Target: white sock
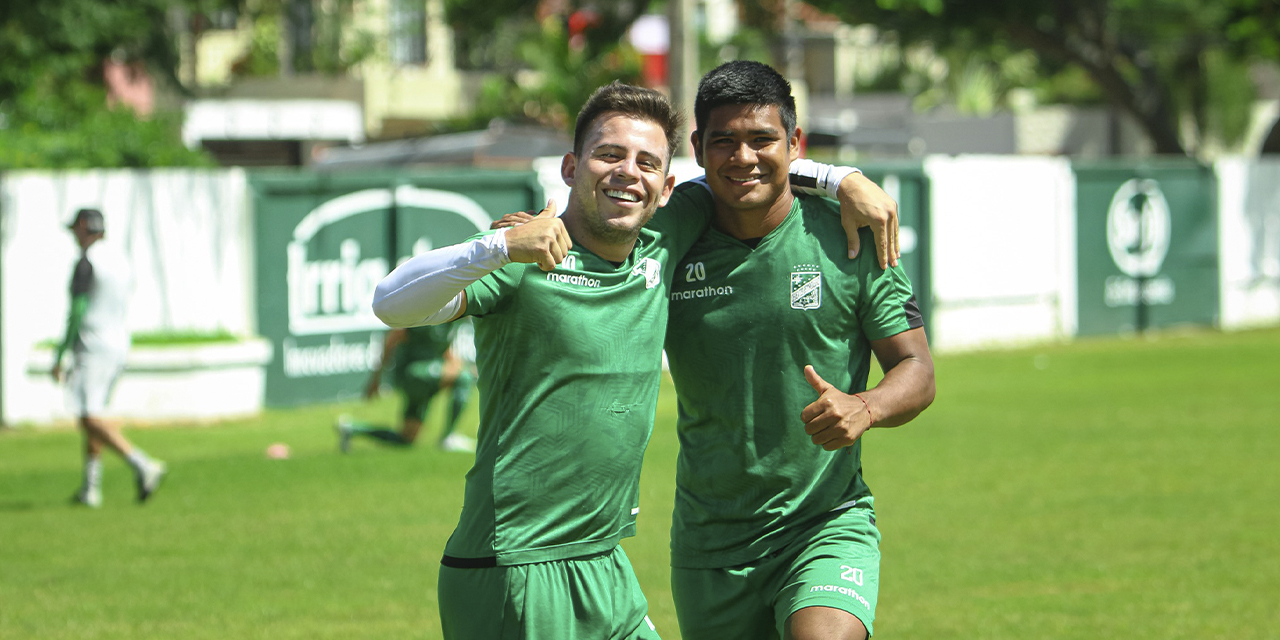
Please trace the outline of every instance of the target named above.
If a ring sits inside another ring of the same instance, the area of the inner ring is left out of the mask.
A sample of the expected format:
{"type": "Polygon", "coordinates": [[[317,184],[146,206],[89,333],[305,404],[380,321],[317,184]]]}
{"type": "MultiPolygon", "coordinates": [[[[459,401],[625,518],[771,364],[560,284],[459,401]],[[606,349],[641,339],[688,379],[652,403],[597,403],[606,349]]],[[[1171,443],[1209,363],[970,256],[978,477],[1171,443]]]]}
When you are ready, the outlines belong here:
{"type": "Polygon", "coordinates": [[[84,488],[88,490],[97,489],[101,486],[102,470],[102,463],[99,457],[86,458],[84,465],[84,488]]]}
{"type": "Polygon", "coordinates": [[[154,461],[150,458],[140,449],[134,448],[126,458],[127,462],[137,473],[141,473],[145,470],[150,468],[154,465],[154,461]]]}

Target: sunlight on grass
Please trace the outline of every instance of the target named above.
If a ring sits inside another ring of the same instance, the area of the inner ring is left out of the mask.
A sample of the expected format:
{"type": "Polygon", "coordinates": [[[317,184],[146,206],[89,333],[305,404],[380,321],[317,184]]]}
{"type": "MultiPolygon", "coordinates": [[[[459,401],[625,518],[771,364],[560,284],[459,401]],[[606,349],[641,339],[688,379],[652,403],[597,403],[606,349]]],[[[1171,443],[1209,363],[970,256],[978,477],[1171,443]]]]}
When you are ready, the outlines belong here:
{"type": "MultiPolygon", "coordinates": [[[[938,357],[938,397],[933,407],[909,426],[869,433],[864,444],[865,475],[876,499],[884,558],[876,638],[1131,639],[1228,637],[1237,640],[1269,638],[1280,624],[1280,512],[1271,505],[1280,487],[1275,461],[1280,458],[1280,330],[1103,341],[938,357]]],[[[350,455],[338,454],[332,424],[339,412],[391,424],[399,410],[394,399],[269,411],[259,418],[211,426],[132,429],[133,440],[171,465],[172,475],[150,505],[134,505],[129,470],[114,458],[107,460],[104,509],[73,509],[66,501],[79,481],[78,435],[69,429],[0,431],[0,638],[439,638],[435,590],[439,555],[458,515],[470,455],[440,452],[431,445],[442,407],[436,405],[418,447],[400,452],[359,441],[350,455]],[[263,451],[277,441],[291,447],[289,460],[270,460],[263,451]]],[[[667,382],[643,473],[639,535],[624,542],[650,599],[653,620],[667,640],[679,638],[668,586],[667,547],[676,452],[674,391],[667,382]]],[[[474,400],[462,431],[475,433],[474,400]]]]}

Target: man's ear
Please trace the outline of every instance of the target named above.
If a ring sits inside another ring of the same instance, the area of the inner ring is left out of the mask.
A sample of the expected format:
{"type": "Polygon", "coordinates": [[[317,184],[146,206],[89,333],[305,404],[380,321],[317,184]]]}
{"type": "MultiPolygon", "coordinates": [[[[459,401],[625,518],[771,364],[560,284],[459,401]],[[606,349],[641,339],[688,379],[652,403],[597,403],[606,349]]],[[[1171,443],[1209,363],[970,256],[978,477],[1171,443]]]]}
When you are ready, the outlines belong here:
{"type": "Polygon", "coordinates": [[[694,157],[699,167],[705,168],[703,164],[702,155],[702,148],[701,139],[698,131],[693,131],[690,135],[690,139],[693,147],[694,157]]]}
{"type": "Polygon", "coordinates": [[[562,179],[567,186],[573,187],[576,170],[576,157],[574,153],[567,153],[562,159],[561,173],[562,179]]]}
{"type": "Polygon", "coordinates": [[[799,159],[800,151],[800,141],[802,137],[802,130],[797,126],[794,131],[789,140],[789,156],[792,161],[799,159]]]}
{"type": "Polygon", "coordinates": [[[659,206],[665,206],[668,202],[671,195],[676,184],[676,177],[669,173],[665,176],[662,193],[659,202],[659,206]]]}

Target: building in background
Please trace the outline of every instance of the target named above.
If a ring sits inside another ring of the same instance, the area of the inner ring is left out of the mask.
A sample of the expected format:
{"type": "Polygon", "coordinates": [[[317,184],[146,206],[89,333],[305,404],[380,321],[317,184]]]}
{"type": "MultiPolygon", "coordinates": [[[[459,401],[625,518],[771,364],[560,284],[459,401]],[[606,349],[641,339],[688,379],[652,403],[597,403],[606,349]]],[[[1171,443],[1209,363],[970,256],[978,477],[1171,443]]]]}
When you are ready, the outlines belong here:
{"type": "Polygon", "coordinates": [[[454,63],[453,34],[444,21],[444,0],[357,0],[349,3],[288,0],[281,15],[251,19],[248,14],[224,12],[183,21],[191,25],[182,48],[182,81],[198,88],[198,97],[186,103],[183,136],[189,146],[206,148],[223,164],[243,166],[310,165],[326,146],[359,144],[369,139],[402,138],[427,132],[429,122],[458,117],[464,110],[463,77],[454,63]],[[254,72],[253,65],[271,67],[273,61],[277,68],[269,75],[254,72]],[[320,47],[329,52],[326,56],[307,55],[320,47]],[[328,12],[317,15],[317,6],[328,12]]]}
{"type": "MultiPolygon", "coordinates": [[[[454,33],[446,20],[444,0],[284,0],[276,16],[249,2],[250,12],[179,17],[188,35],[181,48],[183,84],[197,87],[197,98],[185,104],[184,138],[189,146],[208,149],[222,164],[244,166],[350,166],[381,163],[490,162],[495,138],[516,133],[539,140],[528,156],[495,155],[503,162],[522,162],[559,142],[561,132],[502,127],[429,140],[438,123],[467,116],[477,102],[481,77],[493,69],[460,69],[454,33]]],[[[925,108],[912,95],[861,90],[891,67],[907,65],[935,78],[961,73],[927,49],[902,50],[872,25],[848,25],[797,0],[780,0],[763,33],[764,48],[752,52],[739,46],[741,32],[754,28],[745,19],[749,8],[737,0],[671,0],[664,15],[651,6],[624,38],[641,57],[645,82],[682,99],[691,89],[674,76],[678,65],[691,65],[701,73],[721,60],[751,55],[777,66],[793,81],[808,154],[827,160],[849,162],[943,154],[1022,154],[1084,158],[1150,155],[1153,146],[1132,118],[1109,106],[1037,105],[1029,90],[1003,108],[988,110],[959,109],[946,102],[925,108]],[[672,30],[672,7],[679,7],[689,19],[672,30]],[[701,45],[677,53],[677,39],[688,45],[691,30],[701,45]]],[[[1258,105],[1255,127],[1240,152],[1255,152],[1280,107],[1274,68],[1260,82],[1264,99],[1258,105]]],[[[590,3],[565,0],[541,0],[528,20],[559,16],[570,33],[590,3]]],[[[131,85],[118,81],[123,95],[131,85]]]]}

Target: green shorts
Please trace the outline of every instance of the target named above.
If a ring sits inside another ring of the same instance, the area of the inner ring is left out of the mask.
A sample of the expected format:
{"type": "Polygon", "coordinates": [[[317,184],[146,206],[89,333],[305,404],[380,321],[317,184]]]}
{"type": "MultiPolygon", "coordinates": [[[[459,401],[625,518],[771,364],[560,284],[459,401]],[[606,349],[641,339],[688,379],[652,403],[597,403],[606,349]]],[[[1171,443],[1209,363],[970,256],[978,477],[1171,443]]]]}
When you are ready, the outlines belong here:
{"type": "Polygon", "coordinates": [[[619,545],[609,552],[581,558],[520,565],[479,568],[441,567],[438,582],[439,605],[444,639],[452,640],[659,640],[659,636],[647,615],[648,606],[628,558],[619,545]]]}
{"type": "Polygon", "coordinates": [[[443,365],[443,360],[431,360],[412,363],[396,372],[396,383],[404,398],[403,418],[424,421],[431,399],[439,392],[443,365]]]}
{"type": "Polygon", "coordinates": [[[673,567],[671,576],[673,596],[683,640],[716,640],[727,638],[746,640],[775,640],[782,637],[787,618],[800,609],[815,606],[829,607],[845,611],[857,617],[871,635],[878,592],[880,555],[879,548],[880,534],[874,523],[874,516],[870,509],[850,508],[813,526],[789,546],[766,558],[738,567],[703,569],[673,567]]]}

